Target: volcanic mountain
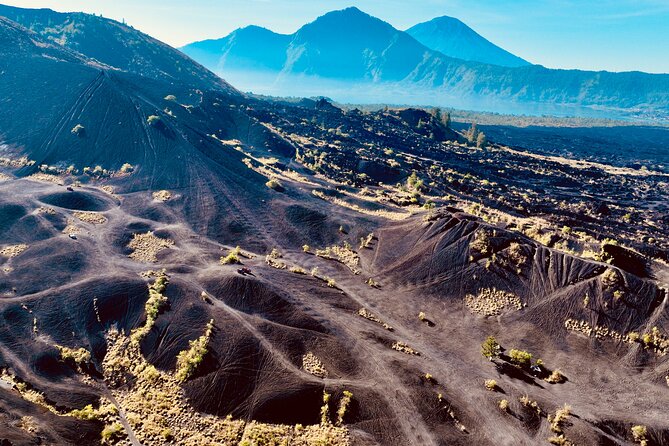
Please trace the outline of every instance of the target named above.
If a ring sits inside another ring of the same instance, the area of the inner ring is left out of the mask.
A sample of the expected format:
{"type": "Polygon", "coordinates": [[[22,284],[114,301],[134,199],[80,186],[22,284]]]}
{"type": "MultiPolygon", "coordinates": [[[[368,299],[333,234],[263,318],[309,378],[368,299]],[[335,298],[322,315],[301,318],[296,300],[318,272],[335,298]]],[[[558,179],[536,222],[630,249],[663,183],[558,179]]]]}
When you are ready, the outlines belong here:
{"type": "Polygon", "coordinates": [[[665,110],[669,105],[669,75],[655,75],[635,72],[627,73],[593,72],[574,70],[555,70],[528,64],[507,54],[463,28],[441,19],[423,24],[404,33],[354,7],[328,13],[304,26],[292,35],[281,35],[256,27],[241,29],[222,39],[195,42],[180,49],[224,77],[231,79],[241,88],[262,94],[308,96],[326,90],[329,96],[341,102],[358,103],[429,104],[506,112],[588,114],[582,107],[634,110],[639,107],[665,110]],[[449,55],[488,62],[482,63],[454,58],[449,55]]]}
{"type": "Polygon", "coordinates": [[[53,15],[68,24],[57,33],[40,28],[47,11],[24,10],[15,16],[34,30],[5,18],[0,21],[0,444],[237,445],[284,444],[371,445],[626,444],[667,444],[669,425],[666,416],[669,337],[666,201],[669,194],[665,175],[658,172],[540,155],[484,141],[475,129],[456,133],[440,110],[385,109],[372,112],[340,109],[325,99],[263,100],[243,95],[177,52],[120,23],[82,14],[53,15]],[[107,29],[115,59],[83,44],[107,29]],[[145,50],[139,65],[127,62],[145,50]],[[80,29],[72,39],[63,38],[72,29],[80,29]]]}
{"type": "Polygon", "coordinates": [[[509,67],[518,67],[530,65],[530,63],[497,46],[480,35],[461,21],[453,17],[443,16],[411,27],[406,32],[422,44],[447,56],[459,59],[509,67]]]}

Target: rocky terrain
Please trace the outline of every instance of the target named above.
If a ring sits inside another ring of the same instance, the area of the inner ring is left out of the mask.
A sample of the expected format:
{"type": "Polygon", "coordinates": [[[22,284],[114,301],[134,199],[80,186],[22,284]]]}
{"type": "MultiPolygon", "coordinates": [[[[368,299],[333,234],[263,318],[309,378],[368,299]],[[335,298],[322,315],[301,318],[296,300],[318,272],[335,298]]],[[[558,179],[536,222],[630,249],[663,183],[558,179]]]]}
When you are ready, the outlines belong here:
{"type": "Polygon", "coordinates": [[[130,28],[101,18],[84,16],[85,27],[69,38],[68,28],[39,31],[43,11],[20,19],[34,24],[33,32],[10,20],[0,18],[0,443],[8,445],[54,444],[185,445],[571,445],[661,445],[669,443],[669,341],[668,174],[647,168],[582,161],[496,144],[472,129],[451,129],[444,115],[419,109],[343,110],[326,100],[273,101],[244,95],[179,53],[130,28]],[[85,35],[109,38],[115,55],[89,52],[85,35]],[[177,60],[182,68],[161,76],[159,64],[177,60]],[[122,64],[144,53],[143,64],[122,64]]]}

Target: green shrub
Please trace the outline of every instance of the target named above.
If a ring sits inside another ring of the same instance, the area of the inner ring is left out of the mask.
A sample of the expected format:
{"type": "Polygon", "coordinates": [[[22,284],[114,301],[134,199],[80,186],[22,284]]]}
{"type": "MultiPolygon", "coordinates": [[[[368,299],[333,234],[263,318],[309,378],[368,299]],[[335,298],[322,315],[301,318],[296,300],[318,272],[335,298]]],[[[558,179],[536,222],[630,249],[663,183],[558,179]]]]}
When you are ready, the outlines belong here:
{"type": "Polygon", "coordinates": [[[501,351],[501,347],[493,336],[488,336],[482,344],[481,348],[481,352],[483,356],[491,360],[494,358],[498,357],[501,351]]]}
{"type": "Polygon", "coordinates": [[[509,353],[512,362],[519,366],[524,367],[529,367],[531,364],[532,356],[529,352],[522,350],[515,349],[511,349],[509,353]]]}

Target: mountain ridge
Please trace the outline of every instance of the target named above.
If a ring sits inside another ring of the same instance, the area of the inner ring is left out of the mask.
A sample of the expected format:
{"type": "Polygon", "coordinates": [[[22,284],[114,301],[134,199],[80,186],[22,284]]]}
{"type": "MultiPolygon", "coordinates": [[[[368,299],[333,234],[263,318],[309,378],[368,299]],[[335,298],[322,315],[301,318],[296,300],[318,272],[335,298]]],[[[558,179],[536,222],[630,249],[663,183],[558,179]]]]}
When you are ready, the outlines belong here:
{"type": "Polygon", "coordinates": [[[615,73],[578,70],[550,69],[537,65],[506,67],[453,58],[429,48],[408,34],[355,8],[327,13],[287,37],[270,32],[264,34],[269,40],[260,39],[243,42],[241,38],[226,40],[226,59],[219,53],[209,53],[206,60],[194,51],[199,45],[185,46],[181,50],[197,59],[244,90],[274,96],[314,96],[325,93],[341,102],[399,103],[421,105],[450,106],[492,111],[517,110],[521,113],[551,114],[553,107],[561,114],[616,113],[620,110],[669,108],[669,76],[637,72],[615,73]],[[251,54],[242,50],[246,47],[275,49],[251,54]],[[272,55],[272,65],[261,62],[266,54],[272,55]],[[258,64],[263,65],[263,70],[246,68],[258,64]]]}

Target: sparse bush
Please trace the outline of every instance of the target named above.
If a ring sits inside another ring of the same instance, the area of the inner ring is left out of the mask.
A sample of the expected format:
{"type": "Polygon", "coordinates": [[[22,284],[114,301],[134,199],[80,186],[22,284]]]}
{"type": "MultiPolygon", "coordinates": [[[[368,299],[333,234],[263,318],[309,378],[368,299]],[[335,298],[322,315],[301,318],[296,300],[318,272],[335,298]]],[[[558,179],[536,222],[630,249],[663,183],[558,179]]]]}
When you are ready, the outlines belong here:
{"type": "Polygon", "coordinates": [[[340,401],[340,404],[337,413],[337,425],[340,426],[343,424],[345,415],[349,405],[352,399],[353,395],[350,391],[345,390],[343,393],[343,397],[340,401]]]}
{"type": "Polygon", "coordinates": [[[499,401],[498,405],[499,409],[505,412],[508,412],[509,408],[509,401],[505,399],[503,399],[499,401]]]}
{"type": "Polygon", "coordinates": [[[366,282],[366,284],[374,288],[378,288],[379,287],[379,283],[374,280],[374,279],[370,277],[366,282]]]}
{"type": "Polygon", "coordinates": [[[306,244],[302,246],[303,252],[308,253],[310,250],[310,246],[306,244]]]}
{"type": "Polygon", "coordinates": [[[531,364],[532,356],[529,352],[522,350],[515,349],[511,349],[509,353],[512,362],[517,365],[521,367],[529,367],[531,364]]]}
{"type": "Polygon", "coordinates": [[[125,163],[121,166],[120,171],[120,172],[125,173],[130,173],[134,171],[134,166],[128,163],[125,163]]]}
{"type": "Polygon", "coordinates": [[[334,279],[330,278],[327,278],[325,279],[328,287],[332,288],[336,288],[336,282],[334,279]]]}
{"type": "Polygon", "coordinates": [[[560,370],[555,370],[544,380],[550,383],[554,384],[559,383],[561,383],[565,381],[565,377],[564,376],[560,370]]]}
{"type": "Polygon", "coordinates": [[[149,115],[147,119],[147,124],[151,126],[156,126],[161,122],[161,118],[159,116],[155,115],[149,115]]]}
{"type": "Polygon", "coordinates": [[[644,425],[636,425],[631,428],[631,431],[635,442],[639,443],[643,446],[647,446],[648,442],[646,438],[647,434],[647,427],[644,425]]]}
{"type": "Polygon", "coordinates": [[[306,274],[306,270],[303,269],[303,268],[296,266],[294,266],[290,268],[289,271],[297,274],[304,275],[306,274]]]}
{"type": "Polygon", "coordinates": [[[105,426],[101,433],[102,443],[107,444],[114,444],[125,435],[123,426],[120,423],[116,422],[109,425],[105,426]]]}
{"type": "Polygon", "coordinates": [[[418,315],[418,319],[423,322],[427,321],[427,317],[425,313],[421,311],[418,315]]]}
{"type": "Polygon", "coordinates": [[[326,425],[330,424],[329,409],[330,394],[324,391],[323,396],[323,405],[321,408],[321,425],[326,425]]]}
{"type": "Polygon", "coordinates": [[[242,262],[239,260],[239,256],[241,252],[241,249],[238,245],[235,249],[231,250],[229,254],[227,256],[223,257],[220,258],[220,262],[222,265],[233,264],[238,264],[242,262]]]}
{"type": "Polygon", "coordinates": [[[491,248],[489,238],[490,236],[486,230],[479,230],[475,235],[474,239],[470,245],[470,249],[478,252],[483,255],[485,255],[491,252],[491,248]]]}
{"type": "Polygon", "coordinates": [[[278,179],[274,178],[271,178],[270,180],[265,183],[268,188],[273,189],[271,190],[279,191],[283,190],[282,184],[280,183],[278,179]]]}
{"type": "Polygon", "coordinates": [[[490,391],[495,391],[497,388],[497,384],[496,380],[492,379],[486,379],[484,383],[486,389],[490,391]]]}
{"type": "Polygon", "coordinates": [[[554,433],[561,434],[562,432],[562,425],[568,418],[571,414],[571,407],[566,404],[563,407],[557,410],[554,416],[549,415],[548,419],[551,424],[550,428],[554,433]]]}
{"type": "Polygon", "coordinates": [[[619,283],[620,279],[618,272],[614,268],[609,268],[601,275],[601,282],[605,287],[610,288],[615,286],[619,283]]]}

